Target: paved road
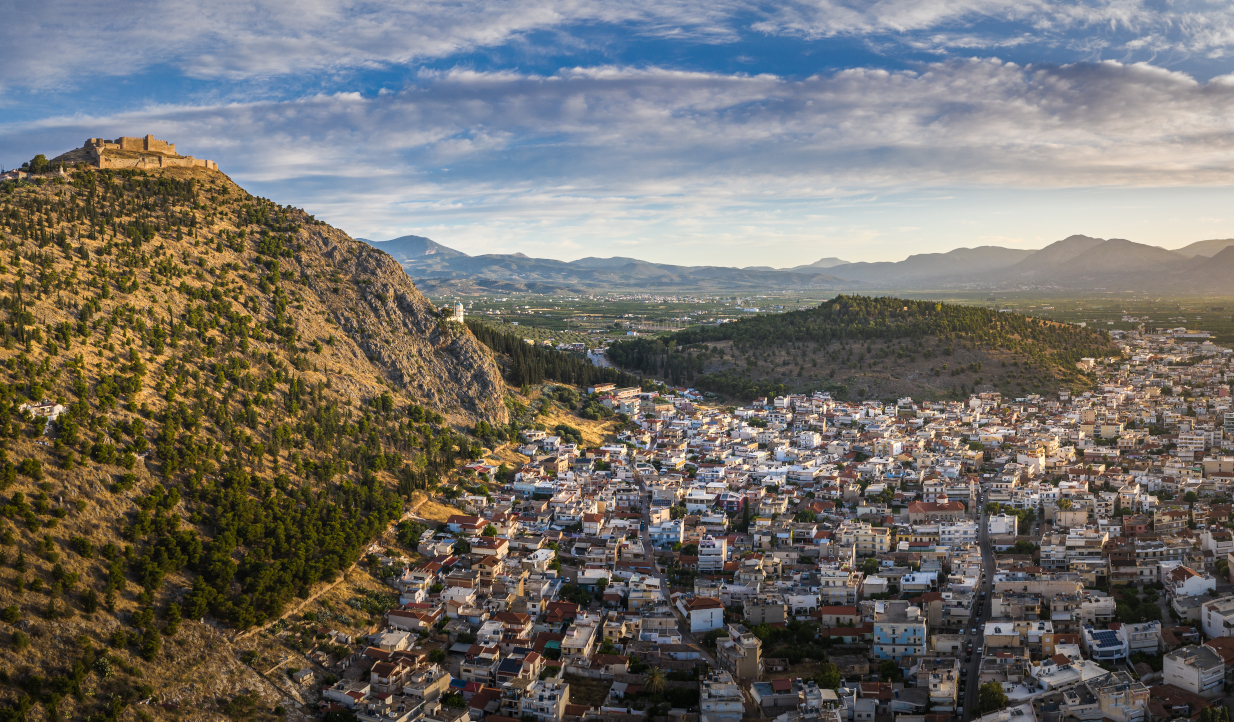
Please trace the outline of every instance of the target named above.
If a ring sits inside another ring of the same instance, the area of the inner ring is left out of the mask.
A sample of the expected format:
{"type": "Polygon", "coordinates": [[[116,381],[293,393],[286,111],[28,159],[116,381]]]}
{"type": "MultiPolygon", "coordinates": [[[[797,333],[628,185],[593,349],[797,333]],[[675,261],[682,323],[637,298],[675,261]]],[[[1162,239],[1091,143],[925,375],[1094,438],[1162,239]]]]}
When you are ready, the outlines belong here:
{"type": "Polygon", "coordinates": [[[960,697],[964,712],[962,719],[970,719],[976,716],[981,656],[976,651],[978,647],[984,647],[983,636],[984,623],[990,619],[992,604],[992,584],[995,568],[993,551],[988,536],[987,516],[983,509],[979,521],[979,544],[985,576],[979,584],[978,599],[975,603],[975,610],[968,627],[965,631],[966,643],[971,643],[973,647],[970,662],[964,662],[965,657],[961,657],[961,667],[967,669],[967,675],[960,678],[966,681],[966,692],[960,697]],[[979,594],[984,591],[986,596],[983,601],[979,594]],[[977,635],[971,634],[975,627],[977,635]]]}

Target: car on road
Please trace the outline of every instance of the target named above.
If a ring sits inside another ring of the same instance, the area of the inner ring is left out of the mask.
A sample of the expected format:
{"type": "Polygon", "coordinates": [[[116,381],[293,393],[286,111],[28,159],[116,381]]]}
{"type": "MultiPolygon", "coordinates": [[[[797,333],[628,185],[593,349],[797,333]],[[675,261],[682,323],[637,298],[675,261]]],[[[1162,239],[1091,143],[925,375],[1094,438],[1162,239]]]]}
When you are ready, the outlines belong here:
{"type": "Polygon", "coordinates": [[[974,628],[971,629],[971,634],[973,635],[977,635],[978,633],[978,629],[974,627],[974,628]]]}

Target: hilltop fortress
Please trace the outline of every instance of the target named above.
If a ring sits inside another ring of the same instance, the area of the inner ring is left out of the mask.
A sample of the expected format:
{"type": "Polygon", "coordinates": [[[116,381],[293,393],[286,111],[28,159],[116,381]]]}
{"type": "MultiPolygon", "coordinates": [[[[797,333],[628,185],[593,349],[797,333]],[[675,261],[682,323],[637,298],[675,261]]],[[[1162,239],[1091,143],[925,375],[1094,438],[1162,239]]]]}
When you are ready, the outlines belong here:
{"type": "Polygon", "coordinates": [[[122,137],[112,140],[97,138],[89,138],[80,150],[86,157],[87,161],[100,168],[149,169],[171,167],[195,167],[218,171],[218,166],[214,161],[177,155],[175,144],[156,139],[151,134],[143,137],[122,137]]]}

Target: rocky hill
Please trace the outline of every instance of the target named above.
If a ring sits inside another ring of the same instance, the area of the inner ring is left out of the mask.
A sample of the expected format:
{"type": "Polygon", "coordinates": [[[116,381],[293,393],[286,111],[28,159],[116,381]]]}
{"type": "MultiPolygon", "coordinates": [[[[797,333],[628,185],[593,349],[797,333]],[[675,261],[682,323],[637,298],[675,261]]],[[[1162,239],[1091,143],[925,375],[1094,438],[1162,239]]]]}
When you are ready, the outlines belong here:
{"type": "Polygon", "coordinates": [[[742,319],[733,323],[693,328],[657,338],[623,340],[610,346],[608,357],[618,367],[647,374],[676,385],[685,384],[726,397],[744,400],[763,395],[829,390],[843,398],[955,398],[974,391],[998,391],[1014,397],[1032,393],[1051,394],[1060,388],[1083,389],[1091,382],[1075,365],[1080,358],[1119,355],[1107,334],[1085,328],[974,307],[883,297],[839,296],[812,309],[742,319]]]}
{"type": "Polygon", "coordinates": [[[304,598],[334,610],[331,628],[362,633],[386,602],[352,566],[404,516],[411,501],[479,452],[478,442],[455,428],[506,424],[505,388],[492,355],[464,326],[448,320],[420,294],[395,260],[296,209],[251,196],[217,171],[192,168],[119,172],[79,166],[68,174],[0,184],[0,298],[5,313],[0,346],[0,718],[245,717],[301,716],[299,691],[287,679],[288,663],[313,668],[306,652],[316,648],[325,660],[343,650],[298,614],[304,598]]]}

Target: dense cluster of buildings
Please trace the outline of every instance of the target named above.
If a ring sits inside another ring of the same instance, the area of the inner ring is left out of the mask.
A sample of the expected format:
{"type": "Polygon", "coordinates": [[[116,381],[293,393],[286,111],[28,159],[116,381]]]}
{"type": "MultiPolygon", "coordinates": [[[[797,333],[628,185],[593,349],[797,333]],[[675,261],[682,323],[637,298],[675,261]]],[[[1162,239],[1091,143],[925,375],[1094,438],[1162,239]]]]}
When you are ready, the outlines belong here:
{"type": "Polygon", "coordinates": [[[526,431],[521,449],[528,461],[499,478],[497,464],[475,463],[466,470],[491,484],[462,483],[449,495],[464,511],[419,541],[421,560],[393,578],[401,601],[363,655],[373,661],[371,675],[327,689],[327,699],[375,720],[450,717],[551,720],[625,713],[644,690],[634,671],[710,669],[698,681],[701,717],[737,722],[753,703],[792,720],[872,721],[883,714],[918,722],[939,714],[973,717],[976,685],[997,682],[1012,703],[984,722],[1060,722],[1065,718],[1142,722],[1200,715],[1234,674],[1234,597],[1226,580],[1234,554],[1230,499],[1234,480],[1234,403],[1229,396],[1230,353],[1206,341],[1173,333],[1123,334],[1124,357],[1083,361],[1098,378],[1093,392],[1011,399],[987,392],[959,401],[842,402],[824,393],[761,399],[739,409],[708,407],[693,393],[662,394],[608,385],[587,389],[598,401],[633,420],[611,443],[587,448],[547,431],[526,431]],[[846,682],[836,691],[781,674],[788,661],[765,655],[766,630],[798,624],[829,649],[846,682]],[[613,681],[604,704],[571,702],[570,675],[613,681]],[[448,653],[431,662],[429,647],[448,653]]]}

